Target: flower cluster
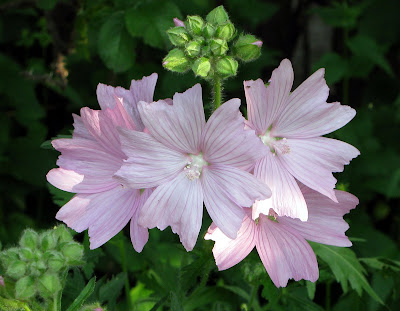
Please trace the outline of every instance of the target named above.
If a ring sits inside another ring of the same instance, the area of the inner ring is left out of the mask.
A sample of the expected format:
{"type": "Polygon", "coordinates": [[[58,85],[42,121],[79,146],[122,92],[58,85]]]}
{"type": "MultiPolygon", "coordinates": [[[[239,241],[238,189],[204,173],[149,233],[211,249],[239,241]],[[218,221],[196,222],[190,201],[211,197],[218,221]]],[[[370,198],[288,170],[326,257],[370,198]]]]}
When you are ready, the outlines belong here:
{"type": "MultiPolygon", "coordinates": [[[[341,128],[354,117],[355,111],[351,107],[326,102],[329,91],[321,68],[292,92],[293,70],[290,61],[284,59],[273,73],[267,87],[262,80],[243,82],[247,103],[248,121],[239,112],[240,99],[232,99],[221,105],[206,122],[203,107],[201,85],[196,85],[183,93],[176,93],[172,99],[152,101],[157,74],[132,82],[129,90],[99,84],[97,95],[101,110],[81,109],[81,116],[74,116],[74,131],[72,139],[57,139],[51,143],[61,154],[57,163],[59,167],[50,171],[47,176],[49,182],[60,189],[76,193],[73,199],[61,208],[56,217],[78,232],[89,229],[91,248],[99,247],[117,233],[130,221],[131,238],[134,248],[140,253],[148,239],[148,229],[156,227],[162,230],[169,226],[179,237],[187,252],[194,248],[201,228],[204,205],[213,222],[204,238],[216,241],[213,251],[219,270],[227,269],[244,259],[255,246],[265,267],[276,286],[286,286],[288,278],[317,280],[318,268],[315,255],[306,240],[338,246],[352,245],[345,235],[348,226],[342,217],[358,204],[358,199],[349,193],[334,190],[336,181],[331,173],[343,171],[344,165],[359,154],[358,150],[343,142],[321,136],[341,128]]],[[[198,19],[190,18],[185,26],[205,28],[198,19]]]]}

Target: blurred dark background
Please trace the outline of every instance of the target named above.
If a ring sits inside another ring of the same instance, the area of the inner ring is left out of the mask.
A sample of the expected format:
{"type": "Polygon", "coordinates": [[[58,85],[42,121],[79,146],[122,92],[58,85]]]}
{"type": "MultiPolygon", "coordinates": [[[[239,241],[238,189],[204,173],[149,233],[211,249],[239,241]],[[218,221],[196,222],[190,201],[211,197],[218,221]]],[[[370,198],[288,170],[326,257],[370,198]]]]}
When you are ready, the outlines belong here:
{"type": "MultiPolygon", "coordinates": [[[[238,76],[227,81],[224,93],[225,100],[237,96],[244,104],[243,80],[263,78],[266,82],[282,58],[289,58],[294,65],[296,87],[318,68],[325,67],[327,82],[330,88],[329,102],[339,101],[356,109],[358,114],[347,126],[328,136],[345,141],[356,146],[362,154],[345,167],[344,173],[336,174],[338,188],[356,194],[360,200],[359,206],[346,217],[351,227],[347,234],[353,241],[353,249],[359,258],[384,258],[400,261],[400,87],[400,0],[333,1],[279,0],[230,0],[222,1],[200,0],[144,0],[140,1],[118,0],[15,0],[0,2],[0,191],[0,237],[3,247],[13,245],[25,227],[48,228],[56,224],[55,215],[59,207],[53,201],[63,204],[65,197],[47,184],[45,175],[55,164],[58,153],[42,143],[60,134],[69,135],[72,129],[72,113],[78,114],[81,107],[88,106],[98,110],[95,90],[98,82],[128,88],[131,80],[156,72],[160,75],[154,99],[170,97],[176,92],[181,92],[199,82],[203,84],[203,97],[206,105],[211,99],[209,86],[189,73],[179,75],[162,69],[161,61],[171,47],[164,31],[173,25],[171,18],[197,14],[203,16],[218,5],[224,5],[239,32],[254,34],[264,42],[261,57],[256,61],[240,65],[238,76]]],[[[368,265],[369,278],[373,287],[387,304],[395,307],[398,301],[399,276],[385,270],[375,270],[368,265]]],[[[340,285],[334,283],[332,300],[345,308],[354,308],[355,302],[344,305],[339,298],[341,294],[340,285]]],[[[371,303],[367,307],[374,311],[379,306],[371,303]]]]}

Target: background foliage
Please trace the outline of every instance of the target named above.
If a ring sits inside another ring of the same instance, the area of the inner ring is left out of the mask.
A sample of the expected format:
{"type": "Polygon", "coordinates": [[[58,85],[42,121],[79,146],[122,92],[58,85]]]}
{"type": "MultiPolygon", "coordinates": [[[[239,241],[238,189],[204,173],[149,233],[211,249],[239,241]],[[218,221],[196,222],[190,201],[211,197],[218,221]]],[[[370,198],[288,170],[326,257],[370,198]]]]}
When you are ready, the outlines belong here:
{"type": "MultiPolygon", "coordinates": [[[[164,31],[174,25],[171,18],[197,14],[202,16],[218,5],[223,4],[240,31],[253,33],[264,42],[262,56],[256,61],[240,67],[238,76],[226,83],[225,98],[239,97],[244,101],[243,80],[262,78],[268,80],[272,71],[285,56],[294,62],[297,85],[318,67],[325,67],[331,102],[340,101],[355,108],[358,114],[351,123],[331,136],[353,144],[362,152],[342,174],[337,174],[338,188],[352,192],[360,198],[360,205],[346,217],[351,227],[348,234],[354,245],[349,249],[312,244],[319,260],[320,278],[315,284],[308,282],[290,282],[287,288],[278,289],[273,286],[256,253],[228,271],[217,272],[211,253],[212,241],[199,240],[193,252],[187,253],[169,228],[162,232],[151,230],[150,241],[141,254],[134,253],[126,234],[121,233],[100,249],[89,251],[86,233],[74,237],[85,244],[86,266],[70,271],[63,297],[64,306],[71,304],[95,273],[97,282],[89,301],[99,301],[110,310],[127,310],[127,296],[136,310],[372,310],[397,309],[400,305],[400,228],[400,90],[399,86],[400,50],[400,2],[396,0],[333,1],[315,0],[284,1],[238,0],[140,0],[16,0],[0,2],[0,175],[0,238],[3,249],[15,245],[24,228],[48,229],[57,223],[54,217],[58,209],[71,196],[46,184],[45,173],[54,166],[58,153],[42,143],[57,135],[69,135],[72,128],[72,115],[85,105],[98,110],[95,91],[98,82],[128,88],[131,81],[158,71],[159,77],[155,98],[167,98],[199,82],[192,74],[180,75],[162,70],[161,61],[171,47],[164,31]],[[124,292],[125,284],[130,284],[130,290],[124,292]]],[[[211,99],[209,87],[203,83],[203,94],[206,105],[211,99]]],[[[202,233],[211,222],[206,214],[202,233]]]]}

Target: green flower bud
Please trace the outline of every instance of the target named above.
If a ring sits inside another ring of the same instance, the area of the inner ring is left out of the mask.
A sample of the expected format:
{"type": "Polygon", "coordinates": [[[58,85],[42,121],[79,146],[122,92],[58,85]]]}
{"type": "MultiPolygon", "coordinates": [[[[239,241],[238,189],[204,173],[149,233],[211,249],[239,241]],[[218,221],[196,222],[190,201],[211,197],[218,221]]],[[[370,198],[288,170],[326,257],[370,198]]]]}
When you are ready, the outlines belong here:
{"type": "Polygon", "coordinates": [[[182,50],[176,48],[176,49],[171,50],[168,54],[163,60],[163,67],[169,70],[182,73],[186,71],[190,68],[190,62],[188,58],[187,58],[182,50]]]}
{"type": "Polygon", "coordinates": [[[194,35],[201,35],[203,26],[205,25],[204,21],[201,17],[196,15],[197,16],[187,16],[186,28],[187,28],[189,32],[190,32],[194,35]]]}
{"type": "Polygon", "coordinates": [[[193,57],[198,56],[201,50],[202,45],[200,40],[195,40],[188,43],[185,48],[185,51],[189,57],[193,57]]]}
{"type": "Polygon", "coordinates": [[[204,57],[200,57],[202,58],[197,59],[192,67],[192,69],[196,76],[206,77],[210,71],[211,67],[211,64],[208,58],[204,57]]]}
{"type": "Polygon", "coordinates": [[[173,45],[178,46],[184,46],[190,39],[190,37],[187,31],[184,27],[173,27],[175,28],[170,28],[167,32],[169,39],[173,45]]]}
{"type": "Polygon", "coordinates": [[[225,56],[217,61],[216,66],[216,71],[221,75],[226,78],[228,77],[235,76],[237,72],[238,67],[238,63],[236,60],[229,56],[225,56]]]}
{"type": "Polygon", "coordinates": [[[234,49],[235,56],[239,58],[244,61],[249,61],[253,60],[257,58],[261,55],[261,51],[262,41],[258,40],[255,36],[251,35],[241,35],[234,45],[233,49],[234,49]]]}
{"type": "Polygon", "coordinates": [[[71,262],[73,262],[81,260],[83,256],[84,249],[82,245],[76,242],[70,242],[66,244],[65,244],[61,250],[61,251],[68,263],[71,262]]]}
{"type": "Polygon", "coordinates": [[[16,260],[9,265],[8,266],[6,272],[7,275],[15,279],[19,279],[20,278],[26,273],[26,270],[27,266],[25,262],[20,260],[16,260]]]}
{"type": "Polygon", "coordinates": [[[27,261],[32,261],[34,258],[34,254],[30,248],[22,248],[20,249],[20,253],[19,255],[22,260],[27,261]]]}
{"type": "Polygon", "coordinates": [[[49,251],[51,252],[46,252],[44,255],[44,257],[47,261],[48,268],[54,271],[58,271],[64,267],[66,265],[64,256],[60,253],[56,251],[49,251]]]}
{"type": "Polygon", "coordinates": [[[26,229],[21,237],[21,238],[19,243],[21,247],[25,247],[29,248],[33,250],[36,249],[38,242],[39,238],[38,233],[31,229],[26,229]]]}
{"type": "Polygon", "coordinates": [[[229,22],[227,23],[226,23],[217,27],[216,32],[216,37],[222,39],[223,39],[229,42],[234,36],[236,32],[236,30],[233,24],[229,22]]]}
{"type": "Polygon", "coordinates": [[[216,29],[212,24],[208,23],[204,26],[203,31],[203,36],[208,39],[212,38],[214,35],[216,31],[216,29]]]}
{"type": "Polygon", "coordinates": [[[221,39],[212,39],[210,45],[211,50],[214,55],[219,56],[225,55],[228,50],[228,45],[226,41],[221,39]]]}
{"type": "Polygon", "coordinates": [[[69,242],[73,240],[72,236],[68,229],[63,225],[61,225],[57,227],[52,231],[54,236],[57,241],[58,242],[62,243],[63,242],[69,242]]]}
{"type": "Polygon", "coordinates": [[[38,280],[38,289],[39,293],[43,298],[55,296],[53,295],[55,294],[62,289],[61,283],[58,276],[56,274],[50,273],[46,273],[41,276],[38,280]]]}
{"type": "Polygon", "coordinates": [[[57,242],[55,234],[51,231],[46,231],[40,235],[40,244],[43,251],[52,250],[50,249],[55,249],[57,245],[57,242]]]}
{"type": "Polygon", "coordinates": [[[223,24],[228,21],[229,21],[229,17],[223,6],[221,5],[211,11],[206,17],[207,22],[208,22],[215,25],[219,25],[223,24]]]}
{"type": "Polygon", "coordinates": [[[6,250],[1,252],[0,255],[0,259],[4,267],[6,268],[10,265],[16,260],[19,260],[20,258],[19,253],[19,249],[17,248],[10,248],[6,250]]]}
{"type": "Polygon", "coordinates": [[[15,288],[16,298],[21,299],[27,299],[35,295],[36,292],[35,281],[34,277],[30,276],[25,276],[17,281],[15,285],[15,288]]]}

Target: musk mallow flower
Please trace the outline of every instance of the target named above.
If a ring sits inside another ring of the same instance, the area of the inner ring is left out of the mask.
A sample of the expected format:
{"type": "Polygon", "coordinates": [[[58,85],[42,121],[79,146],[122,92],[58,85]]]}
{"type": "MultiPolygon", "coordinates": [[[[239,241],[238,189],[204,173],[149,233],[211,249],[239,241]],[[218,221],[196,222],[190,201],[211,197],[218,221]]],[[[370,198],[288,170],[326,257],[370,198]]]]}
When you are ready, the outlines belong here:
{"type": "Polygon", "coordinates": [[[271,207],[267,215],[253,209],[253,216],[251,211],[247,211],[236,239],[230,239],[213,223],[208,230],[205,239],[214,241],[213,254],[219,270],[225,270],[239,263],[256,247],[258,253],[265,268],[274,284],[278,287],[285,287],[289,279],[299,280],[304,279],[314,282],[318,279],[319,273],[316,257],[312,249],[306,240],[324,244],[345,247],[352,245],[344,233],[349,227],[342,217],[358,204],[358,199],[352,194],[342,191],[334,190],[338,203],[307,187],[302,187],[302,191],[308,207],[309,215],[307,222],[284,216],[278,216],[271,207]]]}
{"type": "Polygon", "coordinates": [[[345,164],[349,164],[350,160],[358,156],[359,152],[356,148],[344,142],[320,136],[333,132],[348,123],[355,115],[355,110],[338,102],[332,103],[325,102],[330,92],[324,78],[324,69],[319,69],[291,93],[294,75],[290,60],[284,59],[278,68],[273,71],[270,84],[266,87],[261,79],[254,81],[245,81],[244,86],[248,110],[248,126],[254,129],[268,151],[264,157],[255,164],[254,174],[270,186],[273,194],[271,199],[259,203],[267,214],[272,205],[278,215],[299,218],[303,221],[307,220],[308,214],[305,200],[300,190],[296,180],[337,202],[334,190],[336,181],[331,173],[343,171],[345,164]]]}
{"type": "Polygon", "coordinates": [[[245,120],[239,111],[240,99],[232,99],[220,106],[206,123],[203,108],[201,86],[198,84],[181,94],[175,93],[172,105],[164,101],[150,103],[140,102],[138,106],[141,118],[149,133],[120,129],[122,148],[128,158],[115,176],[123,184],[136,189],[144,189],[157,187],[141,209],[139,217],[139,224],[148,228],[158,227],[161,231],[170,225],[173,232],[178,234],[183,245],[189,251],[194,248],[202,223],[203,201],[211,218],[228,237],[235,238],[245,214],[243,207],[250,207],[254,201],[268,198],[271,194],[267,185],[245,170],[251,167],[265,152],[264,146],[252,130],[244,130],[245,120]]]}
{"type": "Polygon", "coordinates": [[[138,81],[132,80],[130,90],[99,84],[97,91],[97,95],[101,110],[93,110],[86,107],[81,109],[81,116],[74,115],[74,130],[72,139],[57,139],[52,141],[54,148],[61,152],[57,162],[58,168],[52,169],[47,175],[47,180],[56,187],[65,191],[76,193],[74,197],[58,211],[56,217],[79,233],[89,228],[90,244],[91,249],[97,248],[106,242],[126,226],[130,219],[131,241],[136,251],[141,252],[148,239],[148,230],[137,223],[137,214],[153,189],[140,190],[126,188],[113,178],[114,173],[118,171],[126,157],[122,150],[117,127],[138,131],[143,131],[144,127],[137,109],[137,103],[141,100],[152,101],[158,74],[153,74],[138,81]]]}

